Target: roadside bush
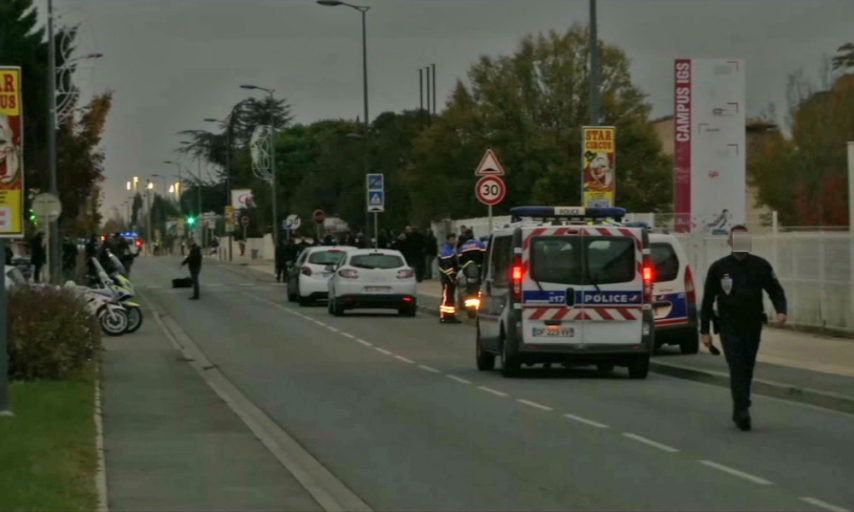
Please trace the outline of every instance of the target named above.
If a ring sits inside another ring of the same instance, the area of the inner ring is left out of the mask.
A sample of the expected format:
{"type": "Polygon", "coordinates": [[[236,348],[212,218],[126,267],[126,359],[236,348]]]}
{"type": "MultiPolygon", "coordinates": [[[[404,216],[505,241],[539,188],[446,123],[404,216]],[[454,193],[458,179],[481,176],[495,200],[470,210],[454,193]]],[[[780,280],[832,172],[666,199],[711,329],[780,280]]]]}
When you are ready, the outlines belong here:
{"type": "Polygon", "coordinates": [[[7,297],[8,331],[10,378],[14,380],[63,379],[76,377],[85,369],[99,361],[101,350],[101,334],[96,318],[87,311],[84,300],[71,291],[49,286],[29,288],[21,286],[9,291],[7,297]]]}

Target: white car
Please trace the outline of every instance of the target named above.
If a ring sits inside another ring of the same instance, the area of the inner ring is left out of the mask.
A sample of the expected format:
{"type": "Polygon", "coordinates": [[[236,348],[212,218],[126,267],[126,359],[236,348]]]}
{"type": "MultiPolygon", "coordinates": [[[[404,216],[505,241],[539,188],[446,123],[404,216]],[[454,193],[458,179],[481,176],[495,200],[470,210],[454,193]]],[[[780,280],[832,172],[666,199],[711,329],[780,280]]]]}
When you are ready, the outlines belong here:
{"type": "Polygon", "coordinates": [[[289,301],[297,301],[302,307],[328,298],[328,282],[333,273],[333,269],[344,257],[348,252],[357,249],[351,246],[313,246],[305,249],[301,252],[292,268],[288,271],[287,292],[289,301]]]}
{"type": "Polygon", "coordinates": [[[328,309],[331,314],[339,316],[347,309],[371,308],[396,309],[401,316],[415,316],[417,308],[417,296],[415,272],[406,262],[402,254],[398,250],[378,249],[356,249],[348,252],[345,260],[336,266],[334,274],[329,280],[328,287],[329,298],[328,309]]]}

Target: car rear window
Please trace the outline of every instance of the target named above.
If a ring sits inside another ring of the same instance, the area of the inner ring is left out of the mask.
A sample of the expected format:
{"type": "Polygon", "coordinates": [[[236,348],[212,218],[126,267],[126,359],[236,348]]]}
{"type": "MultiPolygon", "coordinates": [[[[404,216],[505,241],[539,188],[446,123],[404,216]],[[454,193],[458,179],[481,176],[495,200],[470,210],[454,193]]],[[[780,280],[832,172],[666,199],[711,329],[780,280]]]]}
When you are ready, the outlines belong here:
{"type": "Polygon", "coordinates": [[[654,267],[654,282],[665,282],[677,279],[679,268],[679,260],[673,247],[667,243],[653,243],[651,246],[651,255],[654,267]]]}
{"type": "Polygon", "coordinates": [[[308,263],[322,265],[331,265],[336,264],[344,258],[345,252],[338,250],[330,250],[328,251],[318,251],[311,253],[308,257],[308,263]]]}
{"type": "Polygon", "coordinates": [[[636,274],[635,244],[633,239],[625,237],[574,237],[559,236],[555,237],[535,237],[531,245],[531,278],[537,281],[566,284],[605,284],[632,281],[636,274]]]}
{"type": "Polygon", "coordinates": [[[380,254],[363,254],[361,255],[353,255],[350,261],[350,265],[358,268],[375,269],[389,269],[398,268],[404,266],[404,262],[402,258],[396,255],[380,254]]]}

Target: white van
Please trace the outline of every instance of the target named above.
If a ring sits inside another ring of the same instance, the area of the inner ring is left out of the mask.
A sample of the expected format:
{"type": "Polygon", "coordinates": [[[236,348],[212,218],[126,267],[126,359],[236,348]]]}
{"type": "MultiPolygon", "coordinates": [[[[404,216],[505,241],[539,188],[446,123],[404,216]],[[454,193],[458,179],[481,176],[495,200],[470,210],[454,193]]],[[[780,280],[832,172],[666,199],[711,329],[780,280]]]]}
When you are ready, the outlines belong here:
{"type": "Polygon", "coordinates": [[[654,270],[653,289],[653,311],[655,322],[655,336],[656,348],[665,344],[679,345],[682,354],[697,354],[699,345],[699,334],[697,316],[697,300],[694,279],[686,254],[675,235],[663,233],[649,233],[649,239],[654,270]]]}
{"type": "Polygon", "coordinates": [[[631,378],[646,378],[654,345],[652,306],[652,266],[646,229],[619,225],[626,211],[619,208],[545,207],[520,207],[511,209],[512,223],[492,233],[482,276],[481,301],[477,322],[476,357],[478,370],[494,369],[496,355],[501,357],[503,376],[514,376],[522,365],[557,362],[569,365],[595,365],[603,372],[608,372],[616,365],[627,365],[631,378]]]}

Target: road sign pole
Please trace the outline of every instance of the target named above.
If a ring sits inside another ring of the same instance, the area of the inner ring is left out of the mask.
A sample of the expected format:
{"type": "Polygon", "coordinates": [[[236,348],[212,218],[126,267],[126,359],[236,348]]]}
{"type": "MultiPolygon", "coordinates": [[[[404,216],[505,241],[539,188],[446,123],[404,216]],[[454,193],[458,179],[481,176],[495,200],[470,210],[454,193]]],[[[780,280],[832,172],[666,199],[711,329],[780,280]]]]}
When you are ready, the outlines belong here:
{"type": "Polygon", "coordinates": [[[378,213],[374,211],[374,249],[378,248],[378,213]]]}
{"type": "Polygon", "coordinates": [[[488,228],[489,234],[491,234],[493,230],[493,218],[492,205],[488,205],[488,228]]]}
{"type": "MultiPolygon", "coordinates": [[[[3,328],[0,331],[0,417],[5,416],[12,416],[10,404],[8,369],[8,362],[7,339],[8,329],[6,328],[7,322],[5,271],[0,274],[0,324],[3,328]]],[[[0,263],[2,268],[11,263],[5,261],[5,247],[8,242],[4,239],[0,239],[0,263]]]]}

